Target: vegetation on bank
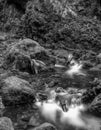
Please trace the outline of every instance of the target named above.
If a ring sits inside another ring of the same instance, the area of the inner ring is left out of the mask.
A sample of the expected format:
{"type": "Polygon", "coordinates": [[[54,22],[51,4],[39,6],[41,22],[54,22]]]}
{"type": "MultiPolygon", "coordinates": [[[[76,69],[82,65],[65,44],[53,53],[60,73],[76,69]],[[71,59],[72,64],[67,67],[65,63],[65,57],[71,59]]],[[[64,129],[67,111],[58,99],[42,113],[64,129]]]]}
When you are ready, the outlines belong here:
{"type": "Polygon", "coordinates": [[[50,47],[54,49],[59,48],[71,48],[78,49],[83,50],[81,49],[87,50],[92,49],[93,51],[97,51],[101,49],[101,42],[100,44],[101,38],[101,24],[99,15],[100,7],[99,1],[84,1],[86,0],[77,1],[73,0],[72,2],[68,1],[57,1],[59,0],[51,1],[53,0],[47,1],[43,0],[43,1],[39,0],[35,1],[25,1],[19,2],[16,0],[15,2],[12,0],[1,0],[0,3],[0,12],[1,10],[0,18],[1,16],[0,25],[1,29],[5,31],[10,31],[16,33],[17,36],[22,37],[28,37],[33,39],[37,41],[42,45],[46,47],[50,47]]]}

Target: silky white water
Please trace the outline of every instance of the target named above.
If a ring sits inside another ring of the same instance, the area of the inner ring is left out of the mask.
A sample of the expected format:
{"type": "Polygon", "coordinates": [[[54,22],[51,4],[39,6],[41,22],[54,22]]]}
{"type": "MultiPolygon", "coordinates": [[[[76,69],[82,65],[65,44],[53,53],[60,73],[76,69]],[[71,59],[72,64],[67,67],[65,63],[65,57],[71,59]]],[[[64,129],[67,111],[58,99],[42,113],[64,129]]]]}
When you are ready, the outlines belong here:
{"type": "Polygon", "coordinates": [[[85,130],[100,130],[100,123],[101,123],[100,119],[94,117],[90,115],[89,117],[86,113],[84,113],[86,108],[82,105],[74,107],[72,106],[70,106],[67,112],[64,112],[62,109],[57,103],[53,102],[46,102],[40,103],[42,102],[37,102],[36,104],[40,111],[41,116],[47,121],[47,122],[52,123],[56,125],[57,128],[58,124],[62,126],[63,130],[64,130],[64,128],[68,130],[68,126],[70,130],[70,126],[72,126],[77,130],[78,127],[78,130],[81,128],[83,128],[85,130]],[[83,111],[83,115],[82,113],[83,111]]]}
{"type": "Polygon", "coordinates": [[[73,60],[73,65],[71,65],[69,69],[64,73],[68,75],[71,77],[74,77],[72,76],[76,74],[77,75],[87,76],[86,75],[82,70],[82,66],[84,66],[80,63],[77,63],[77,62],[73,60]]]}

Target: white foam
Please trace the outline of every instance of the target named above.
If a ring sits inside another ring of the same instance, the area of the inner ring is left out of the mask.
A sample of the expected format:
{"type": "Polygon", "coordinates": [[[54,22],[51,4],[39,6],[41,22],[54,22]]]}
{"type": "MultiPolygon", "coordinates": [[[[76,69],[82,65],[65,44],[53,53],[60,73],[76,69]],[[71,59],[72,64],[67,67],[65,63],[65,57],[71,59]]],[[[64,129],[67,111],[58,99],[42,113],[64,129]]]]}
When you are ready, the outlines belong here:
{"type": "Polygon", "coordinates": [[[85,73],[83,73],[82,68],[82,64],[80,64],[76,62],[74,64],[70,66],[70,69],[65,72],[66,74],[72,77],[75,73],[77,75],[81,75],[85,76],[85,73]]]}
{"type": "Polygon", "coordinates": [[[64,123],[68,125],[69,124],[70,124],[77,127],[81,127],[84,128],[85,126],[85,122],[83,120],[82,121],[80,117],[81,115],[80,111],[83,110],[83,106],[75,106],[77,107],[73,107],[69,108],[68,112],[63,112],[63,114],[61,118],[61,122],[66,122],[64,123]]]}
{"type": "Polygon", "coordinates": [[[40,110],[41,114],[46,120],[47,121],[50,123],[54,123],[57,127],[58,124],[64,127],[66,126],[67,127],[71,125],[72,126],[74,126],[74,128],[81,128],[89,130],[100,130],[100,119],[98,119],[92,116],[90,117],[86,116],[88,115],[82,114],[81,110],[82,111],[85,111],[86,108],[82,105],[74,107],[70,107],[67,112],[64,112],[60,106],[56,103],[53,101],[54,102],[50,101],[52,102],[47,102],[39,103],[41,102],[36,103],[36,104],[40,110]],[[58,117],[57,115],[57,114],[61,115],[58,117]],[[57,116],[58,118],[58,119],[57,121],[57,116]]]}
{"type": "Polygon", "coordinates": [[[60,107],[55,103],[51,100],[47,101],[49,102],[38,103],[36,104],[39,108],[41,112],[41,114],[47,121],[54,122],[55,124],[55,120],[56,118],[55,119],[56,115],[57,110],[58,111],[62,111],[62,108],[60,107]]]}

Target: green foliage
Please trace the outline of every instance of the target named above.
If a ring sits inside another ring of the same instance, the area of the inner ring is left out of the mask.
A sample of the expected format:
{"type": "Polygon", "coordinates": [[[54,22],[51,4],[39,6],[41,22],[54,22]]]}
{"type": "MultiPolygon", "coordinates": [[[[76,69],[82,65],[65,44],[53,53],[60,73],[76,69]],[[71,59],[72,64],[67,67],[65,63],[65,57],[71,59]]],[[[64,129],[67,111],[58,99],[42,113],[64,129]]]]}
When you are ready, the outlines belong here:
{"type": "Polygon", "coordinates": [[[96,19],[92,17],[94,9],[98,7],[98,6],[97,2],[93,0],[93,2],[90,0],[87,1],[83,0],[76,0],[78,1],[73,0],[70,4],[67,0],[62,1],[56,0],[55,1],[51,0],[39,0],[29,1],[27,4],[26,10],[24,15],[20,12],[21,11],[16,9],[14,5],[8,5],[7,0],[1,0],[0,3],[0,28],[5,31],[10,31],[13,33],[15,33],[20,36],[23,37],[23,36],[31,38],[37,41],[41,44],[46,47],[57,48],[73,48],[82,50],[83,49],[87,50],[90,49],[97,51],[101,49],[101,42],[100,44],[101,36],[101,22],[96,19]],[[77,16],[73,15],[69,10],[70,9],[74,9],[75,14],[77,10],[78,13],[77,16]],[[80,12],[78,8],[82,9],[84,10],[80,12]],[[65,10],[66,14],[64,15],[65,10]],[[91,7],[91,8],[88,7],[92,6],[91,7]]]}
{"type": "Polygon", "coordinates": [[[20,12],[16,9],[14,5],[9,5],[7,2],[7,0],[1,0],[0,3],[0,29],[5,32],[7,32],[11,31],[13,33],[17,31],[18,27],[20,24],[20,18],[22,14],[20,13],[22,12],[20,12]]]}
{"type": "Polygon", "coordinates": [[[25,14],[23,23],[24,25],[24,29],[25,29],[24,31],[26,36],[29,37],[30,37],[36,40],[41,40],[42,38],[42,41],[47,40],[49,39],[46,39],[48,33],[52,33],[54,28],[58,28],[56,27],[60,22],[61,24],[61,17],[58,15],[56,13],[53,9],[52,5],[45,5],[45,3],[40,3],[40,6],[38,2],[37,4],[35,3],[32,2],[28,4],[27,9],[25,14]]]}
{"type": "Polygon", "coordinates": [[[47,46],[53,48],[70,48],[83,49],[88,50],[86,49],[91,49],[95,51],[97,50],[97,51],[101,49],[101,42],[100,44],[101,38],[101,23],[97,20],[93,18],[91,18],[80,16],[74,16],[71,14],[67,12],[67,14],[65,18],[63,17],[62,16],[59,12],[57,13],[55,8],[52,3],[44,1],[42,2],[37,1],[36,3],[34,2],[29,2],[27,7],[26,12],[23,18],[22,23],[23,27],[22,31],[23,31],[22,35],[24,35],[27,37],[29,37],[43,44],[43,46],[47,46]]]}

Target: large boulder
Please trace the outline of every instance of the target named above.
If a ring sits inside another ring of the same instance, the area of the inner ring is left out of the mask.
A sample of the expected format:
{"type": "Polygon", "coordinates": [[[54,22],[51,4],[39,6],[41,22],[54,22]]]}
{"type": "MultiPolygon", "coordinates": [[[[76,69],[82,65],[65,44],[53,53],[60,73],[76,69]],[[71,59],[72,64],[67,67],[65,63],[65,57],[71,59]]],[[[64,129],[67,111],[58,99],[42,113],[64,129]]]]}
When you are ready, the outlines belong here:
{"type": "Polygon", "coordinates": [[[26,39],[21,40],[17,41],[19,42],[13,43],[12,44],[8,46],[7,51],[8,54],[6,55],[8,55],[15,51],[15,52],[19,52],[20,53],[21,52],[27,55],[31,55],[35,56],[35,54],[40,53],[46,50],[41,46],[40,47],[39,43],[31,39],[26,38],[26,39]]]}
{"type": "Polygon", "coordinates": [[[10,76],[3,80],[2,87],[2,99],[5,106],[12,106],[26,104],[24,105],[33,103],[34,98],[35,100],[34,91],[31,87],[31,86],[28,81],[27,81],[23,79],[21,79],[15,76],[10,76]]]}
{"type": "Polygon", "coordinates": [[[18,51],[26,52],[30,55],[34,55],[38,53],[44,52],[45,50],[45,48],[41,46],[40,45],[39,43],[31,39],[26,38],[26,39],[21,40],[16,44],[16,48],[20,50],[18,51]]]}
{"type": "Polygon", "coordinates": [[[12,121],[10,121],[12,120],[7,117],[1,117],[0,120],[0,130],[14,130],[12,121]]]}
{"type": "Polygon", "coordinates": [[[8,46],[5,57],[5,62],[4,60],[3,67],[5,68],[14,67],[12,68],[17,69],[21,71],[31,73],[31,74],[35,73],[34,69],[33,69],[31,60],[34,59],[40,60],[44,62],[44,61],[48,60],[49,62],[50,58],[47,51],[42,47],[35,41],[27,38],[27,39],[20,40],[19,42],[15,43],[12,44],[8,46]]]}
{"type": "Polygon", "coordinates": [[[16,46],[16,48],[20,51],[18,52],[23,52],[30,56],[32,60],[33,58],[34,60],[34,58],[38,60],[44,61],[48,61],[52,59],[50,59],[51,57],[49,51],[47,50],[43,47],[37,42],[31,39],[27,38],[26,39],[20,40],[16,46]]]}

